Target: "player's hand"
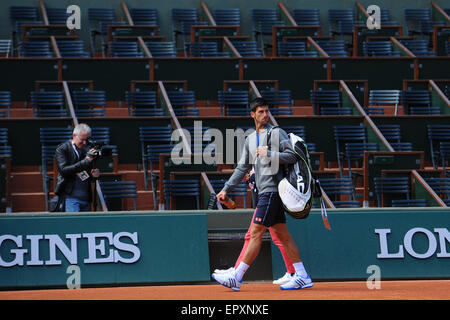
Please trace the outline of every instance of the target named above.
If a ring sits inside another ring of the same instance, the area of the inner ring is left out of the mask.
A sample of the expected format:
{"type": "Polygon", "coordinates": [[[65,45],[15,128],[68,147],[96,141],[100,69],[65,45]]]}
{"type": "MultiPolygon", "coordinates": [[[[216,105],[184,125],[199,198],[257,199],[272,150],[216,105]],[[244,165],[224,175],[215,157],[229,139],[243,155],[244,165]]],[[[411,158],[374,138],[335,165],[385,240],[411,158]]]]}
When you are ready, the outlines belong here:
{"type": "Polygon", "coordinates": [[[262,157],[266,157],[267,156],[268,146],[259,146],[256,151],[256,154],[262,157]]]}
{"type": "Polygon", "coordinates": [[[221,203],[223,203],[225,200],[227,193],[226,191],[222,190],[216,195],[217,200],[221,203]]]}
{"type": "Polygon", "coordinates": [[[248,173],[246,173],[242,180],[243,181],[248,181],[250,178],[250,174],[248,173]]]}

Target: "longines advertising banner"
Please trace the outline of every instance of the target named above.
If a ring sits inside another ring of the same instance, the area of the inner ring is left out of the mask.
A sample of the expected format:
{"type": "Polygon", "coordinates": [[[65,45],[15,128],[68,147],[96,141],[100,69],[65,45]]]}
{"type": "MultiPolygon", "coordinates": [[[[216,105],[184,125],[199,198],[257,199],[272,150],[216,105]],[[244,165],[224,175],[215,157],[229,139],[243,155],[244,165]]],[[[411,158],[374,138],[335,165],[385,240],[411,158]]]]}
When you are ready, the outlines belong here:
{"type": "Polygon", "coordinates": [[[203,281],[210,280],[206,214],[191,214],[173,215],[163,214],[153,215],[147,214],[69,215],[37,215],[33,216],[5,215],[0,217],[0,287],[65,286],[72,287],[103,284],[203,281]]]}
{"type": "MultiPolygon", "coordinates": [[[[207,212],[196,214],[183,213],[153,214],[149,213],[95,214],[32,214],[6,214],[0,216],[0,287],[5,288],[64,286],[71,288],[109,284],[136,284],[211,281],[208,242],[207,212]]],[[[402,209],[345,209],[329,210],[328,215],[331,231],[325,228],[319,211],[313,210],[307,219],[297,220],[288,217],[288,227],[299,247],[301,257],[312,278],[317,280],[350,279],[367,279],[373,276],[383,279],[415,279],[450,278],[450,210],[442,208],[402,209]]],[[[278,248],[272,244],[272,267],[274,278],[282,276],[286,270],[278,248]]],[[[230,211],[223,215],[234,214],[230,211]]]]}
{"type": "MultiPolygon", "coordinates": [[[[328,214],[331,230],[325,229],[319,212],[313,211],[306,220],[295,220],[288,217],[288,228],[298,245],[303,262],[312,278],[319,279],[367,279],[376,271],[381,279],[417,279],[450,278],[450,209],[438,208],[383,208],[375,209],[346,209],[330,210],[328,214]]],[[[277,247],[272,244],[273,273],[275,278],[284,274],[286,269],[277,247]]]]}

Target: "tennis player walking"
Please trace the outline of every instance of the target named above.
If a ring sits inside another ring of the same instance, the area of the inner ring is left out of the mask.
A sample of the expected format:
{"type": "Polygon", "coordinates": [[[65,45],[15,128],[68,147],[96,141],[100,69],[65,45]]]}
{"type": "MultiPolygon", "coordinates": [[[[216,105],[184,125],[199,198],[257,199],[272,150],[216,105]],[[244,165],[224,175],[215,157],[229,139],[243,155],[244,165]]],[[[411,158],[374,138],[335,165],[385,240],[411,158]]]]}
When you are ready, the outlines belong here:
{"type": "Polygon", "coordinates": [[[269,108],[264,98],[256,98],[251,103],[251,117],[254,119],[256,130],[246,138],[242,156],[230,179],[226,182],[224,188],[217,195],[218,202],[224,202],[227,192],[239,183],[242,179],[253,167],[255,171],[255,183],[259,192],[257,205],[250,231],[250,240],[243,257],[237,268],[230,268],[227,272],[213,273],[211,277],[221,284],[239,292],[242,282],[243,276],[258,255],[262,244],[262,237],[268,227],[270,227],[282,244],[295,269],[295,274],[289,282],[279,287],[284,290],[291,290],[312,287],[313,283],[306,271],[301,261],[297,245],[288,231],[286,224],[286,218],[283,205],[278,193],[277,183],[282,179],[283,174],[279,165],[295,163],[297,158],[292,148],[290,140],[286,132],[280,128],[274,128],[269,122],[269,108]],[[271,150],[268,146],[267,134],[270,130],[271,150]]]}

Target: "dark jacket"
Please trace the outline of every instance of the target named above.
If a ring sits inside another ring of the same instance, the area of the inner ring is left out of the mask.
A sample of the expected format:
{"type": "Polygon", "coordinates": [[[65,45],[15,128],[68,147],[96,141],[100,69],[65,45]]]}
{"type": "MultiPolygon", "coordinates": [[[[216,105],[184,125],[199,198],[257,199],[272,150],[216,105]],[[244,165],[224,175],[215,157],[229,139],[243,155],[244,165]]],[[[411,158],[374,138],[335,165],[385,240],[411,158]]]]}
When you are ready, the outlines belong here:
{"type": "MultiPolygon", "coordinates": [[[[85,170],[90,175],[90,179],[92,179],[90,172],[93,167],[93,163],[89,161],[86,157],[87,150],[79,150],[80,157],[79,159],[73,148],[71,140],[68,140],[58,146],[55,152],[55,158],[58,171],[57,183],[55,190],[55,194],[62,195],[66,195],[71,194],[75,183],[76,174],[85,170]]],[[[89,196],[91,202],[91,189],[89,183],[89,196]]]]}

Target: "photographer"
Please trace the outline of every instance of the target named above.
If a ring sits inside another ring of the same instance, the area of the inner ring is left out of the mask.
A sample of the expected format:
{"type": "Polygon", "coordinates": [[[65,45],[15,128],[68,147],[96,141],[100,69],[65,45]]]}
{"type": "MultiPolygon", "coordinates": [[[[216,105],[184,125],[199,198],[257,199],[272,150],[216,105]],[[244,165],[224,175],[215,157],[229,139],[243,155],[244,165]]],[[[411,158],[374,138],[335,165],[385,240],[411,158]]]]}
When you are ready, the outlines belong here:
{"type": "Polygon", "coordinates": [[[92,178],[98,178],[100,174],[99,170],[93,167],[95,158],[98,156],[99,151],[94,148],[87,150],[88,144],[88,140],[91,136],[91,128],[86,124],[81,123],[74,128],[72,140],[69,140],[59,145],[56,150],[55,157],[58,170],[58,175],[55,193],[61,198],[65,198],[65,212],[71,212],[90,211],[90,202],[92,201],[91,184],[92,178]]]}

